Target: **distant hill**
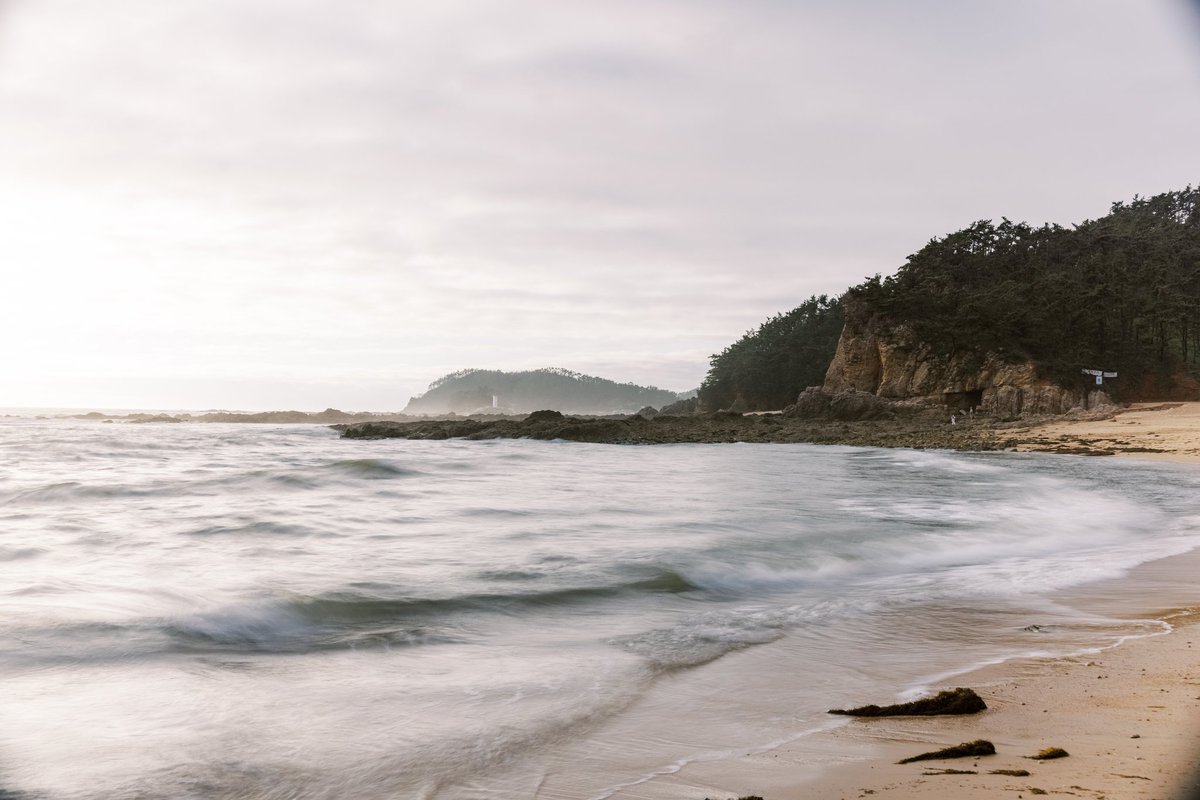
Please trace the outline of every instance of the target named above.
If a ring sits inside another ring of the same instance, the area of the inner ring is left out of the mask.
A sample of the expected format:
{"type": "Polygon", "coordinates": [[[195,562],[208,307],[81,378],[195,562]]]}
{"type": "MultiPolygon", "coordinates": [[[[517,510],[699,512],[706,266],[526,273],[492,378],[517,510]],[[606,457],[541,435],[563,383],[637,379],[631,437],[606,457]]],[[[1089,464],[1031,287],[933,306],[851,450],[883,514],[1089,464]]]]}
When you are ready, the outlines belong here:
{"type": "Polygon", "coordinates": [[[433,382],[425,393],[412,398],[404,410],[404,414],[489,413],[526,413],[536,410],[551,409],[566,413],[585,414],[633,413],[647,406],[659,407],[676,401],[680,397],[675,392],[605,379],[556,368],[547,368],[530,371],[508,372],[493,370],[469,369],[449,374],[433,382]]]}

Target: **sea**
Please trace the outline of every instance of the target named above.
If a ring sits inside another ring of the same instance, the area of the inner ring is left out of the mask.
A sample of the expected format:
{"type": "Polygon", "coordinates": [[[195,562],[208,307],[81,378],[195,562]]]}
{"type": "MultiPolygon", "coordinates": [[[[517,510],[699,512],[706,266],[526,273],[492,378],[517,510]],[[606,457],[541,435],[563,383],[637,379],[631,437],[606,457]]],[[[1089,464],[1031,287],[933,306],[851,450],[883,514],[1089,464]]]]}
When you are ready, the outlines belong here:
{"type": "MultiPolygon", "coordinates": [[[[1142,565],[1200,548],[1200,469],[1186,465],[1041,454],[942,452],[780,444],[618,446],[561,442],[345,440],[328,427],[308,425],[106,423],[22,414],[0,417],[0,799],[9,800],[110,800],[162,798],[590,800],[721,796],[755,789],[679,783],[691,768],[799,748],[847,722],[828,708],[911,699],[982,665],[1023,657],[1091,652],[1169,628],[1149,615],[1101,613],[1065,601],[1073,588],[1120,580],[1142,565]]],[[[798,779],[835,765],[816,748],[796,767],[798,779]]]]}

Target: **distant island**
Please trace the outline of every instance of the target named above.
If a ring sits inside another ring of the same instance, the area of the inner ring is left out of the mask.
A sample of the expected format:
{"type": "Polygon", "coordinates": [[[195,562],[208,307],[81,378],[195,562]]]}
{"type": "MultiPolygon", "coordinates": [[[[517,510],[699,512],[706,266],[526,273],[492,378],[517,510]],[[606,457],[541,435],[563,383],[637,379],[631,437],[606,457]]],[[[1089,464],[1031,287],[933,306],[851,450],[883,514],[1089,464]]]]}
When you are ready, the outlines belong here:
{"type": "Polygon", "coordinates": [[[164,413],[147,412],[109,413],[97,411],[67,415],[75,419],[132,423],[246,423],[269,424],[342,424],[373,421],[435,418],[520,416],[535,410],[550,408],[566,413],[593,416],[626,415],[654,407],[670,408],[674,404],[687,411],[694,410],[696,391],[679,393],[650,386],[623,383],[558,368],[545,368],[531,371],[507,372],[496,370],[468,369],[446,375],[434,381],[425,393],[411,398],[402,412],[348,412],[333,408],[317,412],[286,410],[258,412],[213,411],[193,413],[180,412],[164,413]]]}
{"type": "Polygon", "coordinates": [[[449,374],[434,381],[425,393],[410,399],[403,413],[410,416],[467,415],[525,414],[540,409],[551,409],[570,414],[599,415],[633,413],[647,407],[662,407],[683,399],[683,395],[655,387],[624,383],[558,368],[546,368],[528,371],[506,372],[497,370],[467,369],[449,374]]]}

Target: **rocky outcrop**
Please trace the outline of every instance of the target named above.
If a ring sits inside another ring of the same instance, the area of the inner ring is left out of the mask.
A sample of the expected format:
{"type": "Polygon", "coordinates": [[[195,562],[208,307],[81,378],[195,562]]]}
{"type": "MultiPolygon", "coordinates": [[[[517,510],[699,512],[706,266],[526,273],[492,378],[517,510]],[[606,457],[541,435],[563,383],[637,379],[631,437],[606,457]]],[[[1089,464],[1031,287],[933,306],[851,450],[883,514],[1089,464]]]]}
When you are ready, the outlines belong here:
{"type": "Polygon", "coordinates": [[[838,392],[828,391],[821,387],[808,387],[797,399],[796,403],[783,410],[783,416],[807,419],[825,419],[843,421],[874,420],[884,420],[893,419],[896,415],[895,403],[889,401],[869,392],[853,390],[838,392]]]}
{"type": "Polygon", "coordinates": [[[659,410],[659,414],[675,416],[688,415],[698,413],[698,406],[699,402],[697,396],[685,399],[679,400],[664,406],[659,410]]]}
{"type": "Polygon", "coordinates": [[[951,411],[976,410],[1007,419],[1024,415],[1061,414],[1076,410],[1094,410],[1113,405],[1110,397],[1102,391],[1087,391],[1065,387],[1040,376],[1035,364],[1027,360],[1015,360],[992,353],[971,352],[949,355],[933,351],[929,346],[916,340],[903,326],[887,327],[858,307],[847,313],[847,321],[821,390],[831,396],[866,393],[883,399],[900,400],[947,407],[951,411]]]}

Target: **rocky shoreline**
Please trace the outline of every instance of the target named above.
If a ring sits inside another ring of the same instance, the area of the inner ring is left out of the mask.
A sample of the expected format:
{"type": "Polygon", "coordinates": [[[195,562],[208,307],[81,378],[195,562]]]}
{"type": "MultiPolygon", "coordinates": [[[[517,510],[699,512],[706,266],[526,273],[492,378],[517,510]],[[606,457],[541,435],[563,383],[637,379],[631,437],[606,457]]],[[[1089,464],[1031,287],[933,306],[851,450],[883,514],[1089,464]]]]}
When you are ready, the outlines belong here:
{"type": "MultiPolygon", "coordinates": [[[[471,440],[506,439],[556,440],[632,445],[692,443],[797,443],[970,451],[1027,450],[1093,455],[1112,455],[1120,449],[1119,443],[1094,441],[1083,438],[1047,438],[1036,433],[1038,427],[1065,417],[1040,416],[1007,421],[979,414],[958,416],[952,424],[948,415],[926,413],[888,419],[839,420],[806,418],[776,414],[741,414],[726,412],[683,416],[644,414],[615,417],[569,417],[554,411],[541,411],[522,417],[495,417],[410,421],[371,421],[331,426],[345,438],[360,439],[400,438],[418,440],[466,439],[471,440]]],[[[1102,413],[1076,417],[1079,421],[1110,419],[1120,411],[1115,409],[1102,413]]]]}

